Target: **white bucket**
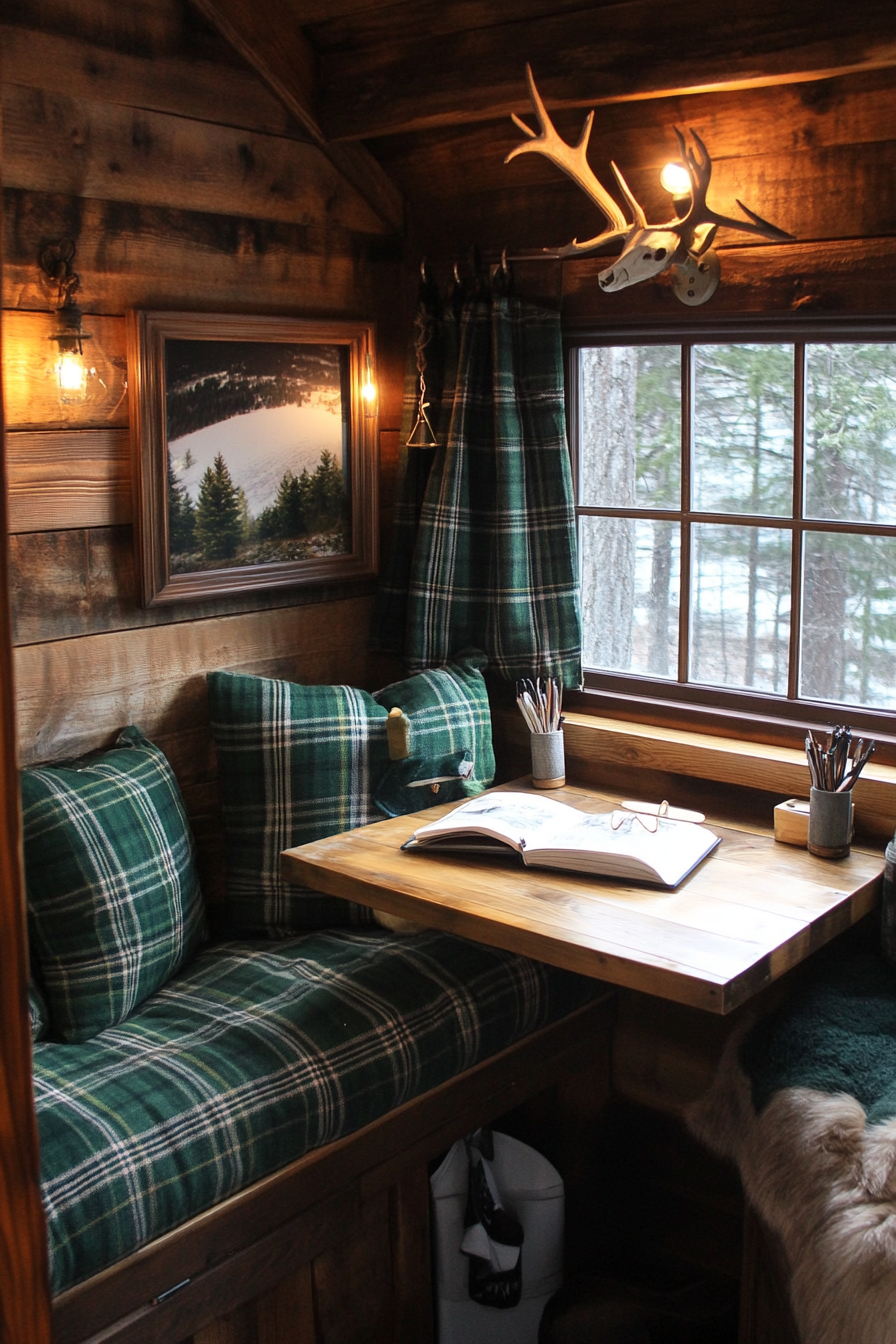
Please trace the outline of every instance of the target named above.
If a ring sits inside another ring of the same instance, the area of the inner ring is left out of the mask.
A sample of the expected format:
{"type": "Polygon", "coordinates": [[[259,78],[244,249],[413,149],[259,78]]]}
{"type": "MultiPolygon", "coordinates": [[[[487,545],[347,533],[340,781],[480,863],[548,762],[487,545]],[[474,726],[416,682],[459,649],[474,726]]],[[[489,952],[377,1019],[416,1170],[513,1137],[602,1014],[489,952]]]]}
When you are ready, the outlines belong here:
{"type": "Polygon", "coordinates": [[[494,1132],[494,1161],[490,1164],[503,1205],[520,1220],[525,1235],[522,1250],[522,1297],[516,1308],[498,1309],[472,1301],[468,1294],[469,1260],[458,1249],[463,1236],[467,1197],[468,1161],[464,1142],[455,1143],[431,1179],[439,1344],[537,1344],[539,1325],[546,1303],[562,1287],[563,1261],[564,1189],[562,1179],[552,1165],[532,1148],[508,1136],[494,1132]]]}

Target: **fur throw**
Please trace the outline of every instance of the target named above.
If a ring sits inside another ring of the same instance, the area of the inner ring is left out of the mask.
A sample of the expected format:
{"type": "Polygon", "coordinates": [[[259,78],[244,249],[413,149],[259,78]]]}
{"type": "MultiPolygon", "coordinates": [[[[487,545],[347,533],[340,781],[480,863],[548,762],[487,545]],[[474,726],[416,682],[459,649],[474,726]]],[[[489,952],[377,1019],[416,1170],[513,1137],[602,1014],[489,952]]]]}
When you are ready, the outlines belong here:
{"type": "Polygon", "coordinates": [[[896,1117],[868,1126],[864,1109],[855,1097],[794,1086],[778,1090],[758,1116],[754,1108],[750,1083],[738,1059],[746,1027],[730,1038],[709,1094],[689,1108],[686,1119],[693,1133],[713,1150],[737,1163],[748,1199],[783,1244],[791,1270],[791,1302],[803,1344],[896,1344],[896,1117]]]}

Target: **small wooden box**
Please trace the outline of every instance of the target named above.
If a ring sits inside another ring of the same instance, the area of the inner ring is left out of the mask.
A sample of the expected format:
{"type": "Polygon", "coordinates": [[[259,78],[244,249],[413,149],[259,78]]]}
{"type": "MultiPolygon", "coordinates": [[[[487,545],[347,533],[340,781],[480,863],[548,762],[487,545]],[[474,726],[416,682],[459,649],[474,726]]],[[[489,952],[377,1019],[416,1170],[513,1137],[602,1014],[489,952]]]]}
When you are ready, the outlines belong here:
{"type": "MultiPolygon", "coordinates": [[[[792,798],[774,807],[774,833],[776,841],[807,848],[810,804],[808,799],[800,799],[792,798]]],[[[852,806],[852,823],[854,828],[855,805],[853,801],[852,806]]]]}
{"type": "Polygon", "coordinates": [[[776,841],[803,847],[807,847],[808,839],[809,811],[809,799],[792,798],[774,807],[774,833],[776,841]]]}

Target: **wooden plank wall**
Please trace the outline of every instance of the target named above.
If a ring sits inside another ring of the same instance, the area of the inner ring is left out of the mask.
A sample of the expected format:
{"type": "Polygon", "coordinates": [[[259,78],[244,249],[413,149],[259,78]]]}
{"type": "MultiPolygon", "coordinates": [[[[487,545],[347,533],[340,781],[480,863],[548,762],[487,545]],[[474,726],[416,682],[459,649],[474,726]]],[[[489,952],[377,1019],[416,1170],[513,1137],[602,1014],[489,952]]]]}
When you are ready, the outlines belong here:
{"type": "MultiPolygon", "coordinates": [[[[726,214],[738,215],[735,197],[795,236],[795,244],[754,244],[747,236],[721,231],[722,282],[713,300],[705,308],[687,309],[674,298],[666,278],[611,294],[601,293],[595,275],[608,264],[614,248],[599,259],[517,266],[521,287],[561,297],[567,324],[634,320],[692,322],[705,317],[779,313],[819,314],[890,313],[896,300],[896,213],[894,209],[896,142],[896,73],[879,68],[794,84],[661,97],[597,106],[588,159],[603,182],[613,188],[610,160],[617,162],[652,221],[669,218],[669,199],[658,183],[661,165],[677,155],[673,127],[694,128],[705,141],[714,162],[708,202],[726,214]]],[[[490,250],[553,246],[597,234],[604,221],[582,192],[546,159],[529,153],[504,166],[504,156],[523,138],[507,117],[382,136],[369,143],[385,168],[413,202],[420,247],[432,261],[465,260],[473,243],[490,250]]],[[[563,109],[551,115],[566,140],[577,140],[586,109],[563,109]]],[[[575,94],[586,100],[590,95],[579,74],[575,94]]],[[[522,58],[519,72],[520,106],[524,99],[522,58]]],[[[595,102],[609,91],[594,85],[595,102]]],[[[575,33],[574,17],[562,20],[575,33]]],[[[567,85],[578,78],[571,67],[567,85]]]]}

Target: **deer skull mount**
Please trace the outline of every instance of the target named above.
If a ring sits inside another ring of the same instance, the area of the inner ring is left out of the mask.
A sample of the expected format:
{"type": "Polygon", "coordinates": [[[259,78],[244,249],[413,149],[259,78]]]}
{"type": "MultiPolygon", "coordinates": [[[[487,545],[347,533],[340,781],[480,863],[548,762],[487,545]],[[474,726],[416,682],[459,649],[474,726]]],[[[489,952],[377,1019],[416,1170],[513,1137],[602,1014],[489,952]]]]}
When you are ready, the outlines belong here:
{"type": "Polygon", "coordinates": [[[693,147],[688,145],[682,132],[675,129],[682,164],[690,180],[690,201],[684,213],[663,224],[650,225],[616,164],[611,162],[612,171],[632,217],[632,223],[594,174],[587,161],[587,148],[595,112],[589,112],[577,145],[570,145],[561,138],[552,123],[536,87],[531,68],[527,64],[527,84],[540,129],[537,134],[515,113],[511,119],[530,138],[507,153],[505,163],[527,151],[544,155],[572,178],[606,217],[608,228],[582,243],[575,239],[564,247],[542,249],[537,255],[547,258],[565,259],[586,255],[619,238],[623,244],[621,255],[598,275],[599,284],[606,292],[614,292],[654,277],[671,268],[673,292],[685,304],[698,305],[711,297],[719,281],[720,265],[711,245],[720,226],[778,241],[791,241],[793,236],[770,224],[738,201],[746,221],[717,214],[706,203],[713,163],[700,136],[692,130],[693,147]]]}

